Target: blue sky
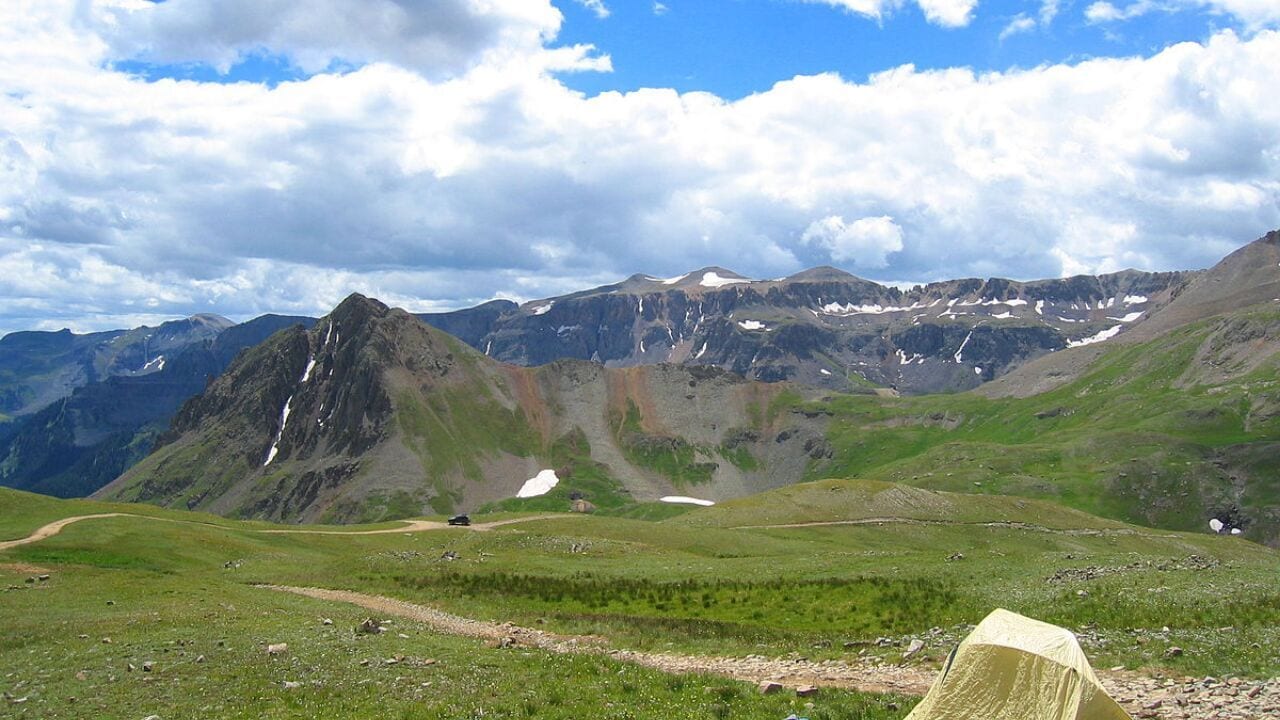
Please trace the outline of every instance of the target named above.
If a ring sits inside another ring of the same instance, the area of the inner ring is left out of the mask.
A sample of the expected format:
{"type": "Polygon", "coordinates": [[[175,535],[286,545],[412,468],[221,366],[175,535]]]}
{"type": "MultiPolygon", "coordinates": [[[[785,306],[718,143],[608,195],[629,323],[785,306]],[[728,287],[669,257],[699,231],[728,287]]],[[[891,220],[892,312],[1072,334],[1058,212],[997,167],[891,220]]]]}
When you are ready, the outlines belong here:
{"type": "Polygon", "coordinates": [[[1001,39],[1001,35],[1018,16],[1039,19],[1044,3],[1022,0],[988,0],[979,4],[969,25],[952,29],[929,23],[920,9],[910,4],[878,20],[830,5],[782,0],[672,0],[661,5],[666,9],[656,13],[652,1],[609,2],[607,18],[572,0],[556,1],[566,20],[559,36],[561,43],[592,43],[613,58],[613,73],[582,73],[563,78],[567,85],[585,92],[627,91],[645,87],[669,87],[684,91],[706,91],[731,99],[769,89],[775,82],[799,75],[835,72],[850,80],[863,81],[871,74],[909,63],[923,70],[965,66],[980,72],[1074,61],[1101,56],[1150,55],[1175,42],[1204,40],[1216,29],[1240,25],[1227,17],[1194,7],[1174,12],[1151,12],[1122,25],[1088,22],[1084,15],[1087,3],[1062,0],[1051,22],[1001,39]]]}
{"type": "Polygon", "coordinates": [[[0,4],[0,278],[0,330],[127,327],[206,311],[242,320],[266,312],[322,314],[354,290],[418,312],[461,308],[499,297],[527,301],[605,284],[638,272],[667,277],[710,264],[764,279],[827,263],[887,284],[989,276],[1030,279],[1136,268],[1155,270],[1202,268],[1280,224],[1280,2],[1245,0],[664,0],[661,13],[652,0],[309,0],[12,0],[0,4]]]}

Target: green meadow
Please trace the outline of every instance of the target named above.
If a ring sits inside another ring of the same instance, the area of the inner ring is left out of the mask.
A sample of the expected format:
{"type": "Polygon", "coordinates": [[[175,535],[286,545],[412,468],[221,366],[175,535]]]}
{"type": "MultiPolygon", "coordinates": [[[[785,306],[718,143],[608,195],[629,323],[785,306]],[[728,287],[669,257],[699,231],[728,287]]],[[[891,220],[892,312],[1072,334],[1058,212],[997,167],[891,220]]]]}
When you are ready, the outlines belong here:
{"type": "Polygon", "coordinates": [[[269,526],[151,508],[52,499],[0,490],[0,538],[15,539],[60,516],[123,510],[147,515],[85,520],[39,542],[0,551],[0,683],[9,716],[37,718],[304,717],[453,717],[782,718],[793,712],[809,718],[901,718],[915,700],[830,689],[805,700],[789,692],[762,696],[749,684],[712,676],[667,674],[592,655],[558,655],[535,649],[491,647],[480,640],[444,635],[411,621],[391,618],[390,632],[371,636],[354,631],[367,610],[254,587],[264,583],[345,589],[398,598],[470,617],[600,638],[611,647],[696,655],[793,657],[898,663],[909,637],[927,637],[926,651],[908,661],[932,669],[968,629],[994,607],[1003,607],[1075,629],[1097,667],[1125,666],[1148,674],[1274,676],[1280,651],[1280,564],[1274,551],[1237,538],[1141,529],[1035,500],[939,493],[887,483],[823,480],[657,520],[567,514],[483,530],[460,528],[373,535],[263,533],[269,526]],[[287,655],[267,655],[269,643],[288,643],[287,655]],[[1185,649],[1180,658],[1165,657],[1171,645],[1185,649]]]}

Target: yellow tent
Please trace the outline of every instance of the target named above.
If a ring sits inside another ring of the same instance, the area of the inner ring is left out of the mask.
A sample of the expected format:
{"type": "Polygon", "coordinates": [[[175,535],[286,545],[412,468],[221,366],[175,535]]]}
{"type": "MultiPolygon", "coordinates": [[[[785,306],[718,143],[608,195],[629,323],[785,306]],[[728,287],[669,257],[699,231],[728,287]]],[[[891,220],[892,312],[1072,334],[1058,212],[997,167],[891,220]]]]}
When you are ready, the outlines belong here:
{"type": "Polygon", "coordinates": [[[998,608],[984,619],[955,649],[927,695],[906,720],[1129,720],[1129,716],[1103,689],[1073,634],[1067,630],[998,608]]]}

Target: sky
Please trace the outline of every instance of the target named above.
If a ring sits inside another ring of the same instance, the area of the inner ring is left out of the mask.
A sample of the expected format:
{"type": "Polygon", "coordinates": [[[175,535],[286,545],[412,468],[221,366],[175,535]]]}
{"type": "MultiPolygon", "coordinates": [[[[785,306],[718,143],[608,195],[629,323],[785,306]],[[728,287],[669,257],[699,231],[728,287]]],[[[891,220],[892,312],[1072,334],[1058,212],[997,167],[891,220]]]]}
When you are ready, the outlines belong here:
{"type": "Polygon", "coordinates": [[[208,311],[240,321],[267,312],[322,315],[353,291],[418,312],[464,308],[495,298],[537,299],[616,281],[635,273],[667,277],[712,264],[763,279],[829,264],[880,282],[902,284],[963,277],[1049,278],[1084,273],[1201,268],[1280,224],[1280,1],[1252,0],[314,0],[7,0],[0,4],[0,331],[127,328],[208,311]]]}

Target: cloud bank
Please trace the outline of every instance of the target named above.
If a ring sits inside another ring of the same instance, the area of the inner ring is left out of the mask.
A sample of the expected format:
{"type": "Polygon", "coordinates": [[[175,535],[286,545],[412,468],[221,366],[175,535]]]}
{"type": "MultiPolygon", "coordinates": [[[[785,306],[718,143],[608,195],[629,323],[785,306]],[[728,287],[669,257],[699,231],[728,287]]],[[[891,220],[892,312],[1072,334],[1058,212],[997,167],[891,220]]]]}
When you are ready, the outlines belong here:
{"type": "Polygon", "coordinates": [[[185,0],[192,16],[166,19],[127,0],[86,4],[66,0],[16,0],[0,8],[0,273],[0,332],[33,327],[90,329],[210,310],[241,318],[268,311],[323,313],[348,292],[361,291],[419,311],[461,307],[499,296],[540,297],[611,281],[639,271],[665,277],[711,263],[763,278],[831,262],[880,280],[926,280],[965,276],[1049,277],[1067,273],[1202,267],[1280,223],[1280,91],[1280,34],[1265,29],[1246,38],[1227,31],[1144,58],[1108,59],[991,74],[898,67],[859,83],[831,74],[797,77],[737,101],[659,88],[587,97],[562,85],[557,72],[608,69],[608,59],[587,48],[555,46],[559,15],[549,3],[530,0],[326,2],[326,22],[308,23],[287,3],[268,3],[242,26],[213,30],[221,3],[185,0]],[[153,81],[114,70],[116,61],[138,56],[228,63],[254,47],[317,68],[355,68],[277,85],[153,81]],[[324,29],[351,16],[357,7],[390,19],[356,36],[324,29]],[[424,23],[438,11],[454,23],[424,23]]]}

